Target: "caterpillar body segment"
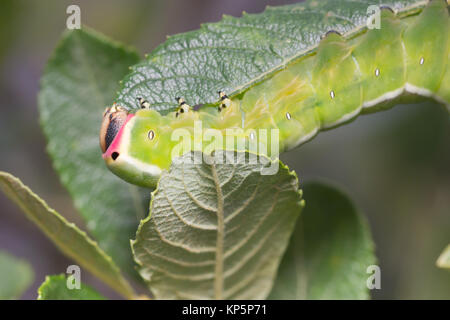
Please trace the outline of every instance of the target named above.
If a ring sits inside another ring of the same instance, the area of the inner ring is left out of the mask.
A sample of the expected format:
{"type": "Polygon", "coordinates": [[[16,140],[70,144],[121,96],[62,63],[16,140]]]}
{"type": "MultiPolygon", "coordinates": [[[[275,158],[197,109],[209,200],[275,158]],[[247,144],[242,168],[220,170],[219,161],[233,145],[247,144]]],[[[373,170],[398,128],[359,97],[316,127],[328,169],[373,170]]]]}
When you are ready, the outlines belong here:
{"type": "MultiPolygon", "coordinates": [[[[209,152],[217,148],[225,149],[231,146],[216,143],[223,137],[241,138],[245,143],[239,144],[240,139],[235,139],[231,147],[238,150],[243,149],[276,156],[270,146],[275,138],[279,144],[279,153],[291,149],[309,140],[321,130],[325,130],[352,120],[361,113],[367,113],[385,109],[401,99],[417,101],[423,98],[433,98],[450,109],[450,58],[449,51],[450,41],[448,4],[442,0],[433,0],[418,14],[399,18],[392,10],[381,9],[380,29],[367,30],[350,40],[335,32],[328,32],[314,51],[284,68],[238,96],[229,97],[223,92],[219,92],[219,108],[204,107],[196,111],[191,108],[181,109],[187,103],[179,101],[180,106],[177,111],[164,116],[148,107],[127,116],[119,129],[115,127],[116,136],[103,155],[108,167],[115,173],[127,181],[146,187],[154,187],[162,170],[168,168],[176,151],[199,150],[209,152]],[[256,141],[257,150],[253,150],[252,141],[256,141]],[[271,130],[278,133],[274,136],[270,135],[271,130]]],[[[107,126],[104,122],[102,132],[107,132],[107,126]]]]}

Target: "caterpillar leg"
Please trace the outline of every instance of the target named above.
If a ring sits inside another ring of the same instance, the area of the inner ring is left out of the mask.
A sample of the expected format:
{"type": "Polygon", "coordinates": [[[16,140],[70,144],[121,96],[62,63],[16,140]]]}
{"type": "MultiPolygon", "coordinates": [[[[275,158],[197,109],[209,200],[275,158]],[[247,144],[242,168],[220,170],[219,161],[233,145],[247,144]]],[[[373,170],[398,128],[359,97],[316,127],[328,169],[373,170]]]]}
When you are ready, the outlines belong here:
{"type": "Polygon", "coordinates": [[[187,113],[191,110],[191,107],[187,104],[183,98],[179,97],[176,98],[176,99],[179,105],[179,106],[175,114],[175,115],[177,118],[180,114],[187,113]]]}
{"type": "Polygon", "coordinates": [[[221,101],[221,103],[218,108],[218,110],[219,112],[228,107],[231,105],[231,101],[227,95],[222,91],[218,91],[219,97],[221,101]]]}
{"type": "Polygon", "coordinates": [[[150,107],[150,103],[146,100],[140,97],[137,98],[137,99],[142,110],[143,109],[149,109],[150,107]]]}

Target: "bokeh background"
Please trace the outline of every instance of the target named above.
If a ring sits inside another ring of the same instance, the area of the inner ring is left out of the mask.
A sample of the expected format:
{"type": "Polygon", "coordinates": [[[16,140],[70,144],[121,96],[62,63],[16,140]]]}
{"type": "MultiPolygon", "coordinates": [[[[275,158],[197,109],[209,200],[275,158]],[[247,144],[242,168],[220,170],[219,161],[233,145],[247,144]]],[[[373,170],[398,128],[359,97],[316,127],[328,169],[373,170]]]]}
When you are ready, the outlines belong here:
{"type": "MultiPolygon", "coordinates": [[[[301,182],[318,179],[332,182],[343,188],[369,220],[381,269],[381,289],[372,291],[373,299],[450,299],[450,272],[436,268],[435,262],[439,254],[450,241],[450,125],[448,113],[436,103],[431,102],[418,105],[398,106],[386,112],[360,117],[350,124],[318,135],[313,141],[282,156],[283,160],[297,172],[301,182]]],[[[37,98],[40,77],[46,62],[66,27],[66,7],[71,4],[79,4],[82,23],[124,43],[135,46],[143,54],[151,51],[169,35],[198,28],[201,23],[219,21],[224,13],[239,17],[242,12],[255,13],[263,11],[266,5],[281,5],[296,2],[279,0],[209,0],[119,1],[115,0],[77,1],[45,0],[33,1],[1,0],[0,8],[0,170],[13,173],[63,215],[84,228],[67,192],[60,183],[45,149],[46,142],[38,123],[37,98]]],[[[63,256],[55,247],[4,195],[0,193],[0,249],[29,261],[35,271],[35,279],[31,288],[23,295],[22,299],[36,299],[37,289],[47,274],[63,273],[72,262],[63,256]]],[[[90,275],[83,273],[81,278],[111,298],[119,298],[90,275]]]]}

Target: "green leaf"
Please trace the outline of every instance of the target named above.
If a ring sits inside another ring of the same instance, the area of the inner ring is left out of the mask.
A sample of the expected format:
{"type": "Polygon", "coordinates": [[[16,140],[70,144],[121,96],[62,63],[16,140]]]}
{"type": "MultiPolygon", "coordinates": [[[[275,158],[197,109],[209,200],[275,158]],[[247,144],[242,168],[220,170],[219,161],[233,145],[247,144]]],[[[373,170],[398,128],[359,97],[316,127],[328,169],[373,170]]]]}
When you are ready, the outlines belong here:
{"type": "Polygon", "coordinates": [[[105,297],[104,297],[92,288],[80,282],[80,289],[68,289],[67,284],[67,280],[64,274],[58,275],[46,276],[45,280],[39,288],[38,291],[38,300],[105,300],[105,297]]]}
{"type": "Polygon", "coordinates": [[[17,178],[7,173],[0,171],[0,189],[14,202],[24,211],[28,218],[34,222],[55,244],[62,252],[101,279],[120,294],[127,298],[133,298],[134,294],[132,289],[110,257],[103,252],[94,241],[72,223],[70,223],[58,213],[52,209],[17,178]]]}
{"type": "Polygon", "coordinates": [[[6,253],[7,252],[0,251],[0,300],[14,299],[18,299],[32,283],[34,276],[33,270],[29,264],[25,261],[12,256],[6,253]]]}
{"type": "MultiPolygon", "coordinates": [[[[157,299],[262,299],[266,297],[272,285],[281,256],[287,246],[289,238],[302,207],[301,196],[296,175],[280,162],[271,162],[262,156],[257,164],[230,164],[231,161],[220,164],[211,164],[211,158],[206,156],[202,164],[192,164],[192,158],[201,157],[201,153],[187,153],[181,159],[183,163],[173,163],[169,171],[162,174],[157,188],[153,193],[149,217],[142,221],[137,232],[137,238],[132,244],[136,261],[141,265],[140,274],[146,281],[157,299]],[[276,175],[261,175],[261,168],[268,168],[272,164],[280,167],[276,175]]],[[[226,152],[227,159],[231,159],[233,152],[226,152]]],[[[241,158],[249,154],[238,153],[241,158]]]]}
{"type": "Polygon", "coordinates": [[[282,260],[275,285],[269,297],[271,299],[369,299],[368,289],[366,285],[367,279],[371,274],[366,273],[367,267],[375,263],[374,248],[366,221],[358,212],[345,194],[332,187],[318,183],[308,183],[303,187],[306,204],[301,216],[298,220],[287,250],[282,260]]]}
{"type": "Polygon", "coordinates": [[[109,172],[102,158],[99,143],[99,134],[103,110],[111,103],[119,81],[129,70],[129,66],[137,62],[139,58],[135,52],[109,40],[104,37],[84,28],[67,32],[48,62],[41,80],[41,90],[39,94],[39,105],[41,125],[48,140],[48,150],[62,182],[69,192],[87,224],[87,228],[94,236],[104,250],[127,272],[134,272],[134,266],[128,239],[134,237],[139,220],[144,217],[149,200],[149,191],[143,191],[121,180],[109,172]]]}
{"type": "Polygon", "coordinates": [[[367,10],[370,5],[383,4],[398,10],[400,14],[423,6],[427,1],[409,0],[382,1],[366,0],[313,0],[291,5],[276,7],[268,7],[262,14],[244,14],[239,18],[224,16],[220,22],[203,24],[199,30],[189,32],[169,37],[167,41],[155,49],[144,61],[133,67],[133,72],[124,79],[121,91],[116,100],[121,105],[134,109],[139,108],[135,97],[145,97],[157,111],[166,112],[176,107],[175,97],[184,96],[190,105],[218,102],[217,90],[224,90],[231,96],[240,93],[298,58],[308,54],[315,49],[323,35],[330,30],[335,30],[349,38],[366,26],[368,16],[367,10]]]}
{"type": "Polygon", "coordinates": [[[444,250],[438,259],[436,263],[438,267],[450,269],[450,243],[444,250]]]}

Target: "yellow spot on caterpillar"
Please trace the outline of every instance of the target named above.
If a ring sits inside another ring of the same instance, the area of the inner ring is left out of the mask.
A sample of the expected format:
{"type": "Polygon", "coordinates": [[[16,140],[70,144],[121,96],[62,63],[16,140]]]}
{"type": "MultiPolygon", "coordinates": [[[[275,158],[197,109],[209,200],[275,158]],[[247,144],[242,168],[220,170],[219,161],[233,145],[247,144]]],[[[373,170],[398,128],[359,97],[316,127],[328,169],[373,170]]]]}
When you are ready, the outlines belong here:
{"type": "Polygon", "coordinates": [[[191,107],[185,102],[184,98],[178,97],[176,99],[179,105],[179,106],[175,114],[176,118],[177,117],[182,113],[187,113],[189,112],[191,107]]]}
{"type": "Polygon", "coordinates": [[[140,97],[137,98],[137,99],[140,105],[140,106],[142,109],[147,108],[147,109],[150,108],[150,103],[146,100],[140,97]]]}
{"type": "Polygon", "coordinates": [[[223,91],[219,91],[219,97],[222,102],[219,107],[219,112],[223,109],[231,106],[231,101],[228,97],[223,91]]]}

